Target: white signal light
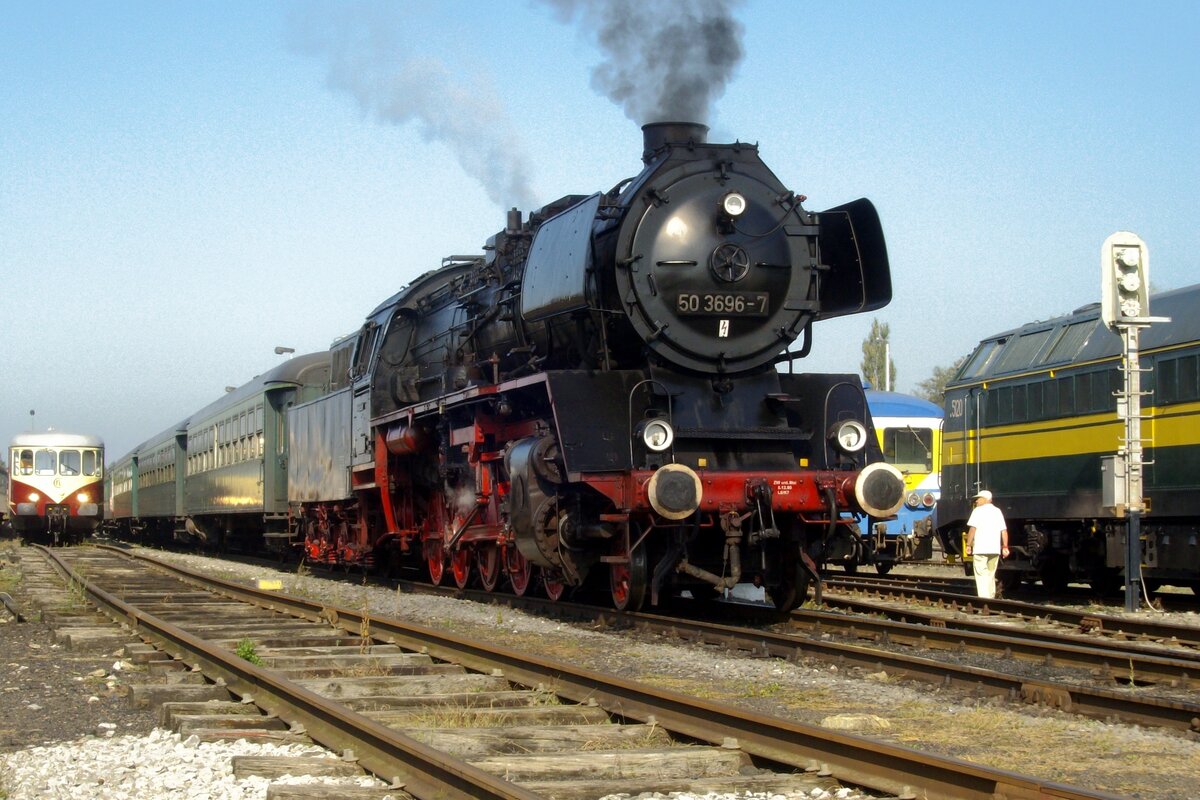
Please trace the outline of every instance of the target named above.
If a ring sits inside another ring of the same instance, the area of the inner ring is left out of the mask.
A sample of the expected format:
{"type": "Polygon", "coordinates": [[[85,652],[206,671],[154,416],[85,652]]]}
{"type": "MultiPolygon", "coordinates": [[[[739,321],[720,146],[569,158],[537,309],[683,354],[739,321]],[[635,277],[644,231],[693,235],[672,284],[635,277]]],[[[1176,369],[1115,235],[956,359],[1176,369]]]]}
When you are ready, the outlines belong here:
{"type": "Polygon", "coordinates": [[[737,192],[731,192],[722,199],[722,207],[726,214],[735,218],[743,214],[747,207],[747,202],[744,196],[737,192]]]}
{"type": "Polygon", "coordinates": [[[1133,233],[1122,231],[1107,238],[1102,248],[1101,268],[1102,272],[1102,317],[1107,325],[1114,328],[1145,321],[1149,316],[1149,265],[1148,250],[1144,242],[1133,233]]]}
{"type": "MultiPolygon", "coordinates": [[[[1124,266],[1132,268],[1136,268],[1140,263],[1140,250],[1136,247],[1125,247],[1117,251],[1117,260],[1124,266]]],[[[1131,288],[1137,288],[1136,285],[1131,288]]]]}

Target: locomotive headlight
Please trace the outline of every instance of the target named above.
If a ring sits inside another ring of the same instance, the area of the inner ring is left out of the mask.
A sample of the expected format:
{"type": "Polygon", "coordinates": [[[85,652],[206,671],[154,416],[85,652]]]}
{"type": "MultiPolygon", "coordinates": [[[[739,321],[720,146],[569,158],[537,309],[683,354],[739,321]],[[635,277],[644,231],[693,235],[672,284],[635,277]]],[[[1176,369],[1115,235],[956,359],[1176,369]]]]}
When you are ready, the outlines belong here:
{"type": "Polygon", "coordinates": [[[830,438],[836,446],[844,452],[850,454],[859,452],[866,446],[868,433],[864,425],[856,420],[845,420],[835,425],[831,431],[830,438]]]}
{"type": "Polygon", "coordinates": [[[87,492],[81,492],[77,494],[76,498],[79,503],[89,503],[90,498],[87,492]]]}
{"type": "Polygon", "coordinates": [[[731,217],[735,218],[743,214],[747,207],[747,202],[744,196],[737,192],[730,192],[722,199],[722,207],[725,213],[731,217]]]}
{"type": "Polygon", "coordinates": [[[661,452],[667,450],[673,442],[674,434],[672,427],[666,421],[659,419],[652,419],[642,423],[639,427],[640,434],[643,442],[648,449],[655,452],[661,452]]]}
{"type": "Polygon", "coordinates": [[[30,502],[36,502],[40,500],[40,494],[36,492],[29,492],[28,498],[30,502]]]}

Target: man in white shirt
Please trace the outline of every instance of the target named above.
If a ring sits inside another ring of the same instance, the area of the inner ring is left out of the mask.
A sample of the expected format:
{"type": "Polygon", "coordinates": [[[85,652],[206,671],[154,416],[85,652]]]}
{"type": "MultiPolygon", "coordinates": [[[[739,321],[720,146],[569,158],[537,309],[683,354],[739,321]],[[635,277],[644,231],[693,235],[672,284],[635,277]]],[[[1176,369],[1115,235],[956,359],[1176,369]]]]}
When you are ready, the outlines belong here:
{"type": "Polygon", "coordinates": [[[994,599],[996,590],[996,574],[1000,558],[1007,557],[1009,553],[1006,523],[1002,512],[992,503],[993,495],[989,490],[981,490],[974,499],[975,506],[968,520],[968,530],[965,554],[972,557],[978,597],[994,599]]]}

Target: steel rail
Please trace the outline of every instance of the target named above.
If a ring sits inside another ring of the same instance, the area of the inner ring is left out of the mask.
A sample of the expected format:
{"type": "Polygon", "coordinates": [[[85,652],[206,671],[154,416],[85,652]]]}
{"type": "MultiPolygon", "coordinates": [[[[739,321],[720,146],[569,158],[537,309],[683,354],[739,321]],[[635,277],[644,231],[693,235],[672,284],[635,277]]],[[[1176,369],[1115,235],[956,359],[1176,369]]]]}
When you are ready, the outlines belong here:
{"type": "MultiPolygon", "coordinates": [[[[848,592],[915,599],[958,610],[1015,615],[1027,620],[1044,620],[1057,622],[1087,631],[1103,631],[1111,634],[1142,637],[1155,640],[1172,640],[1183,646],[1200,647],[1200,627],[1131,619],[1096,613],[1086,613],[1058,607],[1003,599],[987,599],[950,592],[856,581],[839,584],[838,580],[826,580],[827,585],[835,592],[825,591],[825,605],[841,605],[852,601],[835,596],[841,585],[848,592]]],[[[1121,648],[1132,649],[1139,647],[1136,642],[1122,641],[1121,648]]],[[[1200,662],[1200,651],[1182,656],[1200,662]]],[[[872,613],[887,613],[886,609],[875,607],[872,613]]]]}
{"type": "Polygon", "coordinates": [[[423,649],[431,656],[483,672],[499,669],[512,682],[529,686],[544,685],[562,697],[578,702],[594,701],[611,713],[646,723],[653,721],[666,730],[704,741],[722,742],[726,737],[735,736],[742,750],[752,756],[806,771],[815,764],[825,765],[836,779],[894,795],[917,796],[931,800],[994,800],[1000,796],[1012,800],[1117,800],[1117,795],[1043,780],[826,729],[757,714],[581,668],[560,661],[538,657],[446,632],[240,585],[143,556],[116,550],[119,554],[155,565],[196,584],[213,587],[226,596],[311,619],[321,619],[356,635],[368,626],[373,638],[409,649],[423,649]]]}
{"type": "MultiPolygon", "coordinates": [[[[79,574],[52,550],[37,546],[64,577],[81,587],[110,616],[132,628],[135,634],[152,641],[177,658],[200,667],[207,676],[219,678],[235,694],[252,697],[254,703],[295,726],[299,724],[310,738],[337,752],[352,747],[360,765],[380,777],[401,779],[407,792],[421,798],[488,798],[492,800],[538,800],[541,796],[419,742],[283,678],[272,671],[255,665],[224,648],[216,647],[178,627],[131,606],[79,574]]],[[[301,615],[316,622],[320,619],[320,606],[301,615]]]]}
{"type": "Polygon", "coordinates": [[[1200,664],[1188,653],[1142,648],[1131,650],[1111,646],[1107,641],[1084,640],[1079,637],[1036,631],[1031,633],[967,620],[962,625],[935,614],[904,610],[896,614],[900,619],[879,619],[876,615],[882,613],[890,617],[888,610],[869,603],[847,601],[843,608],[858,613],[855,617],[833,612],[798,609],[789,615],[790,625],[811,630],[829,629],[870,634],[879,639],[919,646],[939,646],[983,653],[1010,655],[1032,659],[1049,659],[1055,664],[1090,669],[1102,669],[1113,675],[1133,675],[1135,679],[1155,683],[1179,683],[1187,687],[1200,681],[1200,664]]]}

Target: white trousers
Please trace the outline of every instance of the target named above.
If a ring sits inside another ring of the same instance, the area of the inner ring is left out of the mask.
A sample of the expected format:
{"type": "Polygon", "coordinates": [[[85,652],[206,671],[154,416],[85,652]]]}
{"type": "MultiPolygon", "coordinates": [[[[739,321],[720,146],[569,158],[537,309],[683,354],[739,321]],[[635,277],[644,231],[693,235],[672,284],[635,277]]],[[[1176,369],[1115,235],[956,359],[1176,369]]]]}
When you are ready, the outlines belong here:
{"type": "Polygon", "coordinates": [[[973,567],[977,590],[977,595],[982,598],[996,598],[996,574],[999,562],[999,554],[973,554],[973,567]]]}

